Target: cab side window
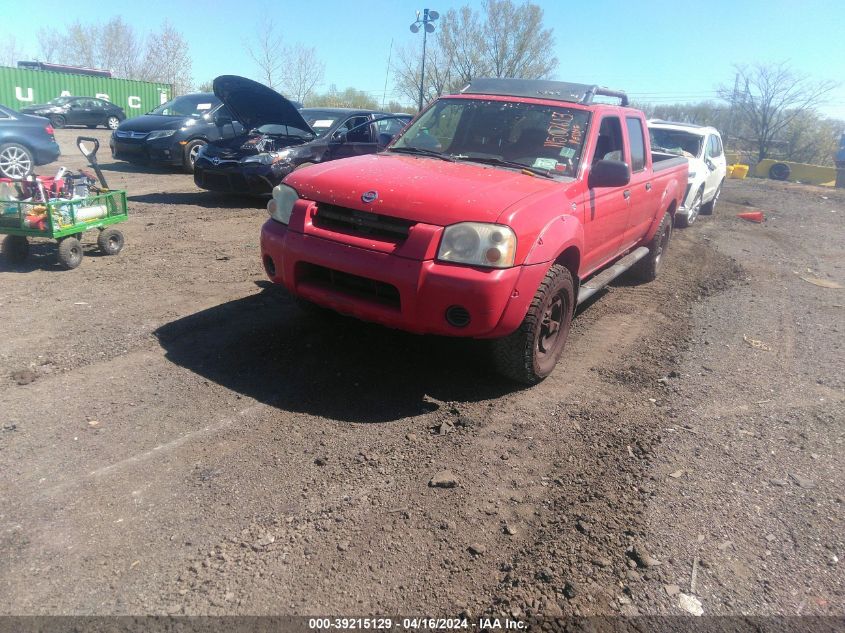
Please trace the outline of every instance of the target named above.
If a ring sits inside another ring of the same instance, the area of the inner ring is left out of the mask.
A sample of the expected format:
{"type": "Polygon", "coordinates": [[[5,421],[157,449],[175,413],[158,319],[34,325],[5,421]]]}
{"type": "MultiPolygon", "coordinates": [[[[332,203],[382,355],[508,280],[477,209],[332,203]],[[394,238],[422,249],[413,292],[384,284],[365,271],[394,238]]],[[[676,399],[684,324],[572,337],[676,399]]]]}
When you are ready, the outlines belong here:
{"type": "Polygon", "coordinates": [[[624,160],[624,147],[621,124],[619,118],[615,116],[610,116],[603,119],[600,126],[598,137],[592,162],[593,165],[601,160],[624,160]]]}
{"type": "Polygon", "coordinates": [[[374,142],[372,138],[371,125],[362,125],[369,121],[369,117],[365,116],[356,116],[350,118],[340,126],[339,131],[348,131],[347,142],[368,143],[374,142]],[[362,127],[356,127],[360,125],[362,127]]]}
{"type": "Polygon", "coordinates": [[[722,146],[719,137],[713,135],[710,137],[709,148],[709,155],[714,158],[720,157],[722,154],[722,146]]]}
{"type": "Polygon", "coordinates": [[[631,160],[631,168],[632,172],[636,172],[645,168],[645,148],[643,127],[640,119],[635,117],[626,117],[626,123],[630,148],[631,160]]]}

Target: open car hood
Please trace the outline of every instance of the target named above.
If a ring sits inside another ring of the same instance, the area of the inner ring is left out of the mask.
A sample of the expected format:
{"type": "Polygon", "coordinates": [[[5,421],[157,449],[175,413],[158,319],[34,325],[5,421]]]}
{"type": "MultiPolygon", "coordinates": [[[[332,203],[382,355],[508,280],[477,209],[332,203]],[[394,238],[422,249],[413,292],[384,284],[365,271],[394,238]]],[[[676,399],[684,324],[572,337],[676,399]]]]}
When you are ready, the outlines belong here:
{"type": "Polygon", "coordinates": [[[231,75],[222,75],[213,80],[213,92],[230,110],[234,118],[241,122],[248,130],[267,124],[287,125],[314,133],[294,105],[281,95],[267,86],[243,77],[231,75]]]}

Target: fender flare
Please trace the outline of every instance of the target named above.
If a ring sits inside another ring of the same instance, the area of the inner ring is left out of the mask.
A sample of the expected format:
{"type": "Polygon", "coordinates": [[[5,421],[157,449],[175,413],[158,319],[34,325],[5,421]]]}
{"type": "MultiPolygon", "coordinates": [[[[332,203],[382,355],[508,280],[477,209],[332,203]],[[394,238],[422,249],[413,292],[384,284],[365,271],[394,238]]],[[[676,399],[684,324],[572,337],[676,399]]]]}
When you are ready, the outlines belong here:
{"type": "MultiPolygon", "coordinates": [[[[584,229],[578,218],[570,215],[565,215],[557,217],[545,226],[536,239],[525,259],[524,265],[532,265],[554,261],[567,249],[574,246],[579,253],[583,252],[584,238],[584,229]]],[[[574,271],[576,277],[578,271],[574,271]]]]}

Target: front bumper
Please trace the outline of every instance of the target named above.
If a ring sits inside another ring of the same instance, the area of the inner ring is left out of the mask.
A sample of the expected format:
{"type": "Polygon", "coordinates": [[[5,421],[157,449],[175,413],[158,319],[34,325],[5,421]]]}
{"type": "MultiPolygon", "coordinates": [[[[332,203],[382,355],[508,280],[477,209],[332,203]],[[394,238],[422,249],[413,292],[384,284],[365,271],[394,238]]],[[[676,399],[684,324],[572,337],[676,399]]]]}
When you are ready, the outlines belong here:
{"type": "Polygon", "coordinates": [[[110,140],[110,147],[113,159],[124,160],[128,162],[145,163],[155,163],[173,165],[178,165],[182,164],[184,154],[183,147],[178,141],[171,138],[148,140],[144,139],[140,140],[120,139],[112,136],[110,140]]]}
{"type": "MultiPolygon", "coordinates": [[[[418,235],[427,234],[417,252],[427,253],[423,258],[409,258],[396,253],[404,249],[366,248],[366,241],[355,244],[343,237],[333,239],[311,225],[306,216],[303,233],[270,219],[263,225],[261,233],[261,254],[267,274],[274,283],[283,285],[293,294],[338,312],[412,333],[482,338],[493,338],[507,335],[519,326],[549,265],[519,266],[508,269],[485,269],[439,262],[433,259],[443,228],[417,224],[418,235]],[[460,327],[446,317],[457,306],[468,316],[468,322],[460,327]]],[[[406,242],[412,243],[417,237],[412,235],[406,242]]],[[[409,246],[405,251],[415,250],[409,246]]]]}
{"type": "Polygon", "coordinates": [[[228,161],[215,165],[207,158],[201,157],[196,160],[194,168],[194,181],[197,186],[210,191],[264,195],[270,195],[274,187],[282,182],[284,177],[292,171],[292,166],[285,168],[257,163],[244,165],[238,161],[228,161]]]}

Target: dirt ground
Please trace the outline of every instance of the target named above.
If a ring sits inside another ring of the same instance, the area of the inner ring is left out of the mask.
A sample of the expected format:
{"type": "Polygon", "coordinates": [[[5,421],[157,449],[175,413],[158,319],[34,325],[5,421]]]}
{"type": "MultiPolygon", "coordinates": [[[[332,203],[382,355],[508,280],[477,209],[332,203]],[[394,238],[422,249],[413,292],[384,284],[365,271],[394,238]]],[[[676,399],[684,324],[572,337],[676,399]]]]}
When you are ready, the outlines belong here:
{"type": "MultiPolygon", "coordinates": [[[[409,335],[339,317],[309,317],[299,312],[285,292],[267,285],[258,256],[258,231],[266,216],[263,200],[221,197],[197,190],[189,176],[174,171],[137,169],[110,159],[105,130],[101,157],[110,186],[129,191],[131,219],[123,226],[128,245],[118,257],[97,256],[93,237],[80,269],[59,271],[50,243],[37,244],[27,264],[0,269],[0,614],[511,614],[517,617],[608,614],[685,614],[690,596],[700,601],[705,615],[840,615],[845,612],[845,457],[845,291],[808,282],[820,279],[845,285],[845,191],[754,180],[727,182],[717,214],[675,234],[661,278],[648,286],[621,280],[578,312],[564,359],[548,381],[522,390],[492,375],[472,343],[409,335]],[[761,226],[735,218],[750,207],[766,212],[761,226]],[[437,474],[455,482],[449,489],[429,485],[437,474]]],[[[78,130],[59,130],[63,164],[75,169],[84,163],[72,144],[78,130]]]]}

